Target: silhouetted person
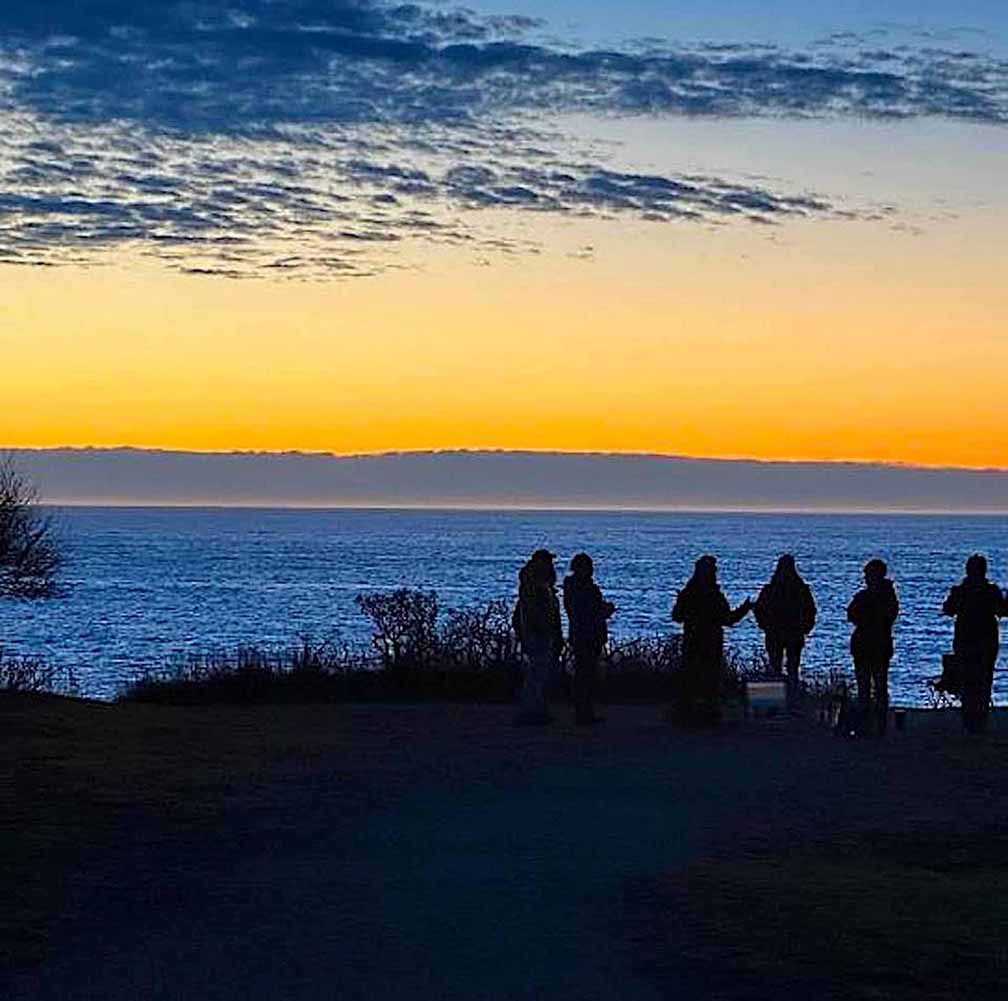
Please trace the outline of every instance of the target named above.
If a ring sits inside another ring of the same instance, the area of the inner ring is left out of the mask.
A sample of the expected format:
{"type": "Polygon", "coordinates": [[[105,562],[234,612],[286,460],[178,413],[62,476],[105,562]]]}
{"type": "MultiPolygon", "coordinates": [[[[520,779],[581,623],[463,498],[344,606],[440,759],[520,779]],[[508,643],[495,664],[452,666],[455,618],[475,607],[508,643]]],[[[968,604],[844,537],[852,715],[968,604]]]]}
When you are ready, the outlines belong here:
{"type": "Polygon", "coordinates": [[[526,664],[522,694],[522,706],[517,721],[529,723],[545,723],[550,721],[547,705],[547,693],[563,644],[559,604],[555,589],[557,576],[554,564],[555,555],[544,549],[535,552],[519,573],[519,598],[514,612],[513,623],[526,659],[526,664]]]}
{"type": "Polygon", "coordinates": [[[683,624],[682,669],[679,712],[689,721],[716,721],[719,714],[719,684],[724,655],[724,628],[739,623],[753,606],[748,598],[734,611],[717,583],[717,564],[714,557],[707,555],[696,561],[693,575],[676,598],[672,613],[673,621],[683,624]]]}
{"type": "Polygon", "coordinates": [[[753,607],[756,622],[765,635],[765,643],[771,671],[781,676],[786,654],[789,701],[794,705],[799,691],[801,657],[806,638],[815,625],[817,608],[810,588],[798,573],[794,557],[788,553],[780,557],[771,579],[762,589],[753,607]]]}
{"type": "Polygon", "coordinates": [[[576,723],[585,724],[601,720],[595,713],[595,691],[599,660],[608,638],[608,619],[615,613],[615,606],[604,599],[602,592],[593,578],[594,567],[591,559],[585,552],[573,556],[570,567],[571,572],[563,581],[563,601],[569,624],[569,642],[574,660],[574,678],[573,691],[576,723]]]}
{"type": "Polygon", "coordinates": [[[884,561],[876,558],[869,561],[864,568],[865,588],[857,592],[847,608],[847,618],[855,626],[850,645],[856,678],[861,732],[867,730],[869,721],[874,722],[871,731],[880,736],[886,732],[889,705],[888,682],[889,667],[894,653],[893,627],[899,613],[899,605],[893,583],[887,576],[888,568],[884,561]]]}
{"type": "Polygon", "coordinates": [[[994,670],[999,650],[999,618],[1008,614],[1005,596],[997,585],[987,579],[987,559],[977,554],[967,559],[965,580],[952,588],[943,606],[943,614],[955,617],[953,649],[958,662],[964,728],[971,732],[979,732],[986,728],[989,711],[994,670]]]}

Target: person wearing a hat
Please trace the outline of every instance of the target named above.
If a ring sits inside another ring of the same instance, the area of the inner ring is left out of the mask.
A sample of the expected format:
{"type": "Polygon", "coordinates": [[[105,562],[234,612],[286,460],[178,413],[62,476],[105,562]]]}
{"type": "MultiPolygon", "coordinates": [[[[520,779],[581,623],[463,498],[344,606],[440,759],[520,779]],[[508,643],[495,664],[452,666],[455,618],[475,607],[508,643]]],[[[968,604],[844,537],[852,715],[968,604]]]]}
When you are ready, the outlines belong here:
{"type": "Polygon", "coordinates": [[[732,609],[717,581],[717,564],[714,557],[707,555],[696,561],[693,575],[677,596],[672,613],[673,621],[683,624],[682,664],[678,705],[679,713],[687,722],[716,722],[719,715],[719,697],[720,675],[724,657],[724,628],[739,623],[753,607],[748,597],[737,609],[732,609]]]}
{"type": "Polygon", "coordinates": [[[550,681],[555,672],[563,644],[559,604],[556,592],[555,555],[544,548],[535,551],[519,573],[519,595],[513,618],[513,624],[525,657],[525,672],[518,721],[524,723],[550,723],[547,700],[550,681]]]}
{"type": "Polygon", "coordinates": [[[569,642],[574,661],[573,691],[575,708],[575,723],[587,724],[602,721],[595,713],[595,688],[600,656],[608,639],[608,620],[615,612],[615,605],[605,600],[599,587],[593,578],[594,568],[592,559],[585,553],[579,553],[573,557],[570,566],[571,572],[563,581],[563,602],[569,625],[569,642]]]}

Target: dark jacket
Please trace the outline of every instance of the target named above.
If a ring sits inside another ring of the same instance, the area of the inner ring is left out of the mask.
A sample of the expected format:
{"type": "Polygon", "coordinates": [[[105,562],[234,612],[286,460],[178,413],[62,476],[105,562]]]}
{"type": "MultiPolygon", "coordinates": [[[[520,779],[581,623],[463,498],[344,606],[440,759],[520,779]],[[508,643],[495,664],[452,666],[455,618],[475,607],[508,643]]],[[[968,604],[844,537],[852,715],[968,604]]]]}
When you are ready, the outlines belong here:
{"type": "Polygon", "coordinates": [[[996,658],[999,646],[999,635],[998,618],[1008,614],[1005,597],[997,586],[988,580],[974,581],[967,579],[952,588],[943,606],[943,614],[955,617],[955,624],[953,650],[960,656],[981,656],[996,658]]]}
{"type": "Polygon", "coordinates": [[[855,659],[877,658],[891,661],[894,653],[892,630],[899,613],[899,604],[892,580],[884,578],[877,584],[858,591],[847,608],[847,618],[855,627],[851,639],[851,652],[855,659]]]}
{"type": "Polygon", "coordinates": [[[815,626],[817,611],[815,601],[808,585],[798,574],[775,574],[761,590],[754,607],[754,613],[758,626],[768,635],[782,638],[787,641],[802,643],[815,626]]]}
{"type": "Polygon", "coordinates": [[[570,574],[563,581],[563,602],[569,625],[569,644],[576,654],[582,653],[593,656],[600,654],[608,639],[608,617],[612,614],[613,606],[605,600],[599,587],[593,579],[570,574]]]}
{"type": "Polygon", "coordinates": [[[563,642],[559,603],[554,586],[543,581],[534,565],[527,563],[519,572],[519,596],[513,617],[513,626],[526,653],[536,648],[548,647],[555,655],[559,655],[563,642]]]}
{"type": "Polygon", "coordinates": [[[735,625],[748,613],[748,607],[742,606],[733,612],[727,599],[717,584],[709,584],[692,577],[679,594],[672,610],[673,621],[683,624],[683,659],[689,666],[702,662],[719,664],[723,656],[724,642],[723,627],[735,625]]]}

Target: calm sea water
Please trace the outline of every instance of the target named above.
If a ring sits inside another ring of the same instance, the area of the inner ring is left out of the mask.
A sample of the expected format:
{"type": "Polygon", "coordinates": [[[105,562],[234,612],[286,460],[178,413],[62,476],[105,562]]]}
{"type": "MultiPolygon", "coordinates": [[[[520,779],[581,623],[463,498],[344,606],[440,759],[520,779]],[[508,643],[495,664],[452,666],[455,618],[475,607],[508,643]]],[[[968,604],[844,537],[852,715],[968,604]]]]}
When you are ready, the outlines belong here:
{"type": "MultiPolygon", "coordinates": [[[[860,569],[867,558],[879,554],[889,562],[903,606],[892,673],[895,700],[908,705],[922,701],[924,679],[939,672],[940,654],[951,647],[951,623],[938,614],[946,589],[960,577],[965,557],[975,551],[987,552],[996,581],[1008,577],[1008,517],[778,515],[653,513],[336,511],[75,508],[56,513],[67,556],[67,596],[45,603],[0,606],[0,636],[9,648],[43,655],[76,671],[83,694],[107,698],[144,669],[183,653],[232,647],[242,642],[285,644],[305,635],[368,642],[368,625],[352,601],[357,593],[409,585],[438,590],[444,604],[469,604],[515,595],[517,570],[530,550],[546,544],[565,561],[582,548],[595,556],[598,580],[620,609],[612,625],[617,638],[672,629],[669,612],[675,588],[685,582],[696,556],[709,551],[719,557],[723,587],[733,603],[755,593],[771,572],[778,553],[793,551],[820,604],[820,620],[806,651],[809,668],[849,668],[846,604],[860,581],[860,569]]],[[[761,642],[751,618],[730,633],[732,645],[746,653],[761,642]]],[[[1008,676],[1001,674],[995,683],[997,701],[1008,702],[1008,676]]]]}

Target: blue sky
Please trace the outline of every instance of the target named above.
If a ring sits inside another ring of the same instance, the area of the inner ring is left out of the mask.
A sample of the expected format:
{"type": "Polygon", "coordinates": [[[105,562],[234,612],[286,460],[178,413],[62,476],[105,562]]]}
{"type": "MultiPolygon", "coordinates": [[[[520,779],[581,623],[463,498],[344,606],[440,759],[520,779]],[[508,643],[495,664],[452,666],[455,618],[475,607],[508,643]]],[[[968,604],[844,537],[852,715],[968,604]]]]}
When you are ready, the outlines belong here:
{"type": "Polygon", "coordinates": [[[811,9],[797,2],[559,3],[480,1],[471,7],[358,0],[153,0],[142,5],[128,0],[8,0],[0,30],[0,134],[9,150],[0,160],[0,260],[15,263],[86,262],[112,248],[135,248],[171,267],[235,277],[245,274],[370,275],[384,266],[381,248],[418,240],[455,247],[474,241],[491,250],[522,251],[505,226],[478,233],[477,217],[489,209],[545,219],[596,215],[649,222],[776,221],[795,216],[876,216],[876,207],[841,202],[844,192],[813,192],[788,170],[764,181],[742,178],[752,167],[741,154],[709,175],[694,156],[688,177],[677,159],[620,169],[649,159],[650,142],[622,140],[623,154],[610,156],[596,141],[614,138],[613,120],[647,123],[652,130],[689,121],[777,120],[786,168],[791,121],[945,121],[1001,127],[1008,123],[1008,59],[998,56],[1008,16],[1000,3],[965,0],[947,14],[939,2],[889,3],[881,21],[876,5],[852,0],[811,9]],[[274,253],[285,242],[303,248],[299,254],[274,253]]]}
{"type": "Polygon", "coordinates": [[[800,3],[750,0],[534,4],[528,0],[476,0],[472,3],[349,0],[5,0],[0,28],[0,390],[7,402],[4,444],[128,444],[191,448],[317,448],[345,452],[408,448],[488,447],[677,452],[693,455],[874,459],[1008,467],[1002,400],[1008,353],[1003,234],[1008,230],[1008,13],[1003,2],[800,3]]]}
{"type": "Polygon", "coordinates": [[[835,0],[820,5],[802,0],[624,0],[620,3],[587,2],[583,0],[512,0],[475,0],[467,5],[484,12],[512,11],[545,20],[546,30],[572,28],[578,37],[598,42],[643,36],[654,36],[689,41],[756,41],[797,44],[810,42],[836,32],[900,27],[908,33],[932,32],[949,39],[969,40],[971,44],[1004,50],[1008,47],[1008,6],[998,0],[885,0],[835,0]]]}

